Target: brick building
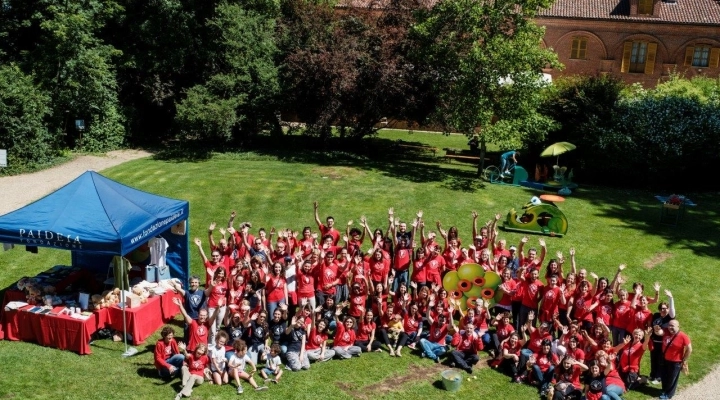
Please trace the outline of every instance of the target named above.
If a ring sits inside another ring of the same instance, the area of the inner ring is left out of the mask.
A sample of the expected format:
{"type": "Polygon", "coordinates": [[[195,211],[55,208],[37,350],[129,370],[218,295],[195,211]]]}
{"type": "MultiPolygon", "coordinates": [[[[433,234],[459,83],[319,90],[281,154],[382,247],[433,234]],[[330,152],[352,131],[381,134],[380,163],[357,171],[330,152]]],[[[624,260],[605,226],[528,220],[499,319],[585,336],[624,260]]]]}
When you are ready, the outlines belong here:
{"type": "Polygon", "coordinates": [[[549,9],[541,11],[536,21],[546,29],[543,45],[554,50],[565,67],[563,71],[547,70],[554,77],[566,75],[608,73],[618,76],[628,83],[638,82],[647,87],[651,87],[674,70],[688,77],[701,76],[720,77],[720,1],[716,0],[557,0],[549,9]]]}

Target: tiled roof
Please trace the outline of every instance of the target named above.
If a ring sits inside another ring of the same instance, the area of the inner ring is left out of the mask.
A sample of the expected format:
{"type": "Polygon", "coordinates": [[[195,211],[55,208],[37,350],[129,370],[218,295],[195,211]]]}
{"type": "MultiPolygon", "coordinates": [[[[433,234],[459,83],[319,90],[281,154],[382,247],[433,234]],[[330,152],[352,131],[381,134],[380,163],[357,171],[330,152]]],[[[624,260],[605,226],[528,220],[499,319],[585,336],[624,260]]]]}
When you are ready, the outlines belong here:
{"type": "Polygon", "coordinates": [[[659,7],[659,17],[638,15],[630,16],[630,0],[557,0],[550,8],[539,12],[538,17],[555,17],[589,19],[603,19],[637,21],[650,21],[686,24],[697,24],[720,25],[720,0],[678,0],[674,3],[663,1],[656,2],[655,7],[659,7]]]}

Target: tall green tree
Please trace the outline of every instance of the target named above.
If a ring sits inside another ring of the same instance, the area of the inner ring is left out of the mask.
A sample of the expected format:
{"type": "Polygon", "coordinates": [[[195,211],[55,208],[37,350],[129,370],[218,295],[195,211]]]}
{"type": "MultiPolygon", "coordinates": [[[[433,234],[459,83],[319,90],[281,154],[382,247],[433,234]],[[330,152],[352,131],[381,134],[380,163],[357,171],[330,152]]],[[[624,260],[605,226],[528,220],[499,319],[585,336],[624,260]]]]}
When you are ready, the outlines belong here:
{"type": "Polygon", "coordinates": [[[49,96],[36,86],[31,77],[23,73],[18,66],[10,64],[0,66],[0,148],[8,150],[8,168],[0,170],[0,172],[5,173],[24,169],[27,165],[36,165],[48,162],[56,155],[55,146],[55,136],[49,132],[45,124],[45,119],[50,115],[49,96]]]}
{"type": "Polygon", "coordinates": [[[531,20],[540,9],[551,5],[553,0],[443,0],[430,8],[421,10],[411,32],[414,48],[414,61],[421,79],[430,86],[435,106],[429,118],[449,131],[454,130],[470,135],[480,129],[481,151],[478,176],[482,173],[487,141],[507,149],[521,147],[525,141],[540,139],[554,124],[552,119],[537,112],[542,99],[541,70],[549,66],[559,67],[556,54],[540,46],[544,31],[531,20]]]}
{"type": "Polygon", "coordinates": [[[40,86],[50,94],[53,112],[50,129],[67,134],[69,145],[90,151],[102,151],[118,147],[123,142],[125,129],[118,99],[118,89],[114,59],[121,54],[117,49],[101,40],[99,36],[107,21],[115,17],[122,10],[115,1],[85,0],[40,0],[33,3],[36,7],[28,29],[37,32],[36,42],[31,46],[24,64],[26,69],[32,71],[40,86]],[[74,119],[83,119],[87,128],[83,131],[74,132],[74,119]]]}
{"type": "Polygon", "coordinates": [[[212,40],[208,42],[207,80],[188,89],[184,100],[178,104],[177,123],[183,134],[196,138],[215,139],[225,141],[257,133],[261,129],[279,125],[275,114],[278,108],[276,104],[279,91],[278,73],[275,63],[277,48],[274,41],[275,21],[272,2],[252,2],[253,10],[237,3],[221,2],[216,8],[215,17],[206,22],[212,40]]]}

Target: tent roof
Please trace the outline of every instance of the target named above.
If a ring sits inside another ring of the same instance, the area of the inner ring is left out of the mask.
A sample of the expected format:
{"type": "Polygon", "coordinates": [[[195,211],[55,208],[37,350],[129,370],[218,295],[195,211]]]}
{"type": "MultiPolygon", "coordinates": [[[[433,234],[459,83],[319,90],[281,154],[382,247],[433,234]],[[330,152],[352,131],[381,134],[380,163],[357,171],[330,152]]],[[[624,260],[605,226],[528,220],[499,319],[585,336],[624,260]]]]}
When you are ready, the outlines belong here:
{"type": "Polygon", "coordinates": [[[92,171],[88,171],[56,191],[24,207],[4,215],[0,217],[0,242],[60,248],[74,251],[111,253],[124,255],[170,227],[188,218],[188,202],[155,195],[123,185],[92,171]]]}

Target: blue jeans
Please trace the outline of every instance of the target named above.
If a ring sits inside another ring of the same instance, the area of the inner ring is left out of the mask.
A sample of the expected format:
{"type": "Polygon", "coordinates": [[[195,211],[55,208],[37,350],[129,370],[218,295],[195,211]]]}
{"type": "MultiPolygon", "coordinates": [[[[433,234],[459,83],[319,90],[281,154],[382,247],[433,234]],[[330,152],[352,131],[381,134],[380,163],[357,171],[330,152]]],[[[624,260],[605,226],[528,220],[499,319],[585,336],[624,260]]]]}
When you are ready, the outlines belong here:
{"type": "Polygon", "coordinates": [[[606,390],[605,393],[601,396],[601,400],[622,400],[623,389],[616,385],[611,385],[613,384],[606,386],[606,390]]]}
{"type": "Polygon", "coordinates": [[[286,304],[284,300],[285,299],[275,302],[269,302],[267,303],[268,313],[268,318],[272,318],[274,311],[281,305],[286,304]]]}
{"type": "Polygon", "coordinates": [[[554,372],[554,366],[551,366],[543,373],[538,365],[533,365],[532,370],[534,379],[538,381],[538,385],[541,390],[547,390],[553,378],[554,372]]]}
{"type": "Polygon", "coordinates": [[[426,339],[421,339],[419,343],[422,348],[425,355],[432,360],[436,360],[447,352],[447,346],[444,346],[437,343],[431,342],[426,339]]]}
{"type": "Polygon", "coordinates": [[[506,168],[509,168],[512,164],[512,160],[507,158],[502,157],[501,159],[501,163],[500,172],[503,173],[505,172],[506,168]]]}
{"type": "Polygon", "coordinates": [[[398,289],[401,282],[404,282],[407,287],[408,281],[408,270],[404,270],[406,271],[395,272],[395,276],[393,280],[392,287],[392,291],[396,293],[398,292],[398,289]]]}
{"type": "Polygon", "coordinates": [[[182,368],[184,359],[185,359],[184,355],[180,354],[176,354],[165,360],[165,361],[176,368],[174,372],[171,374],[168,368],[164,367],[160,367],[158,370],[160,377],[165,378],[179,376],[182,368]]]}

